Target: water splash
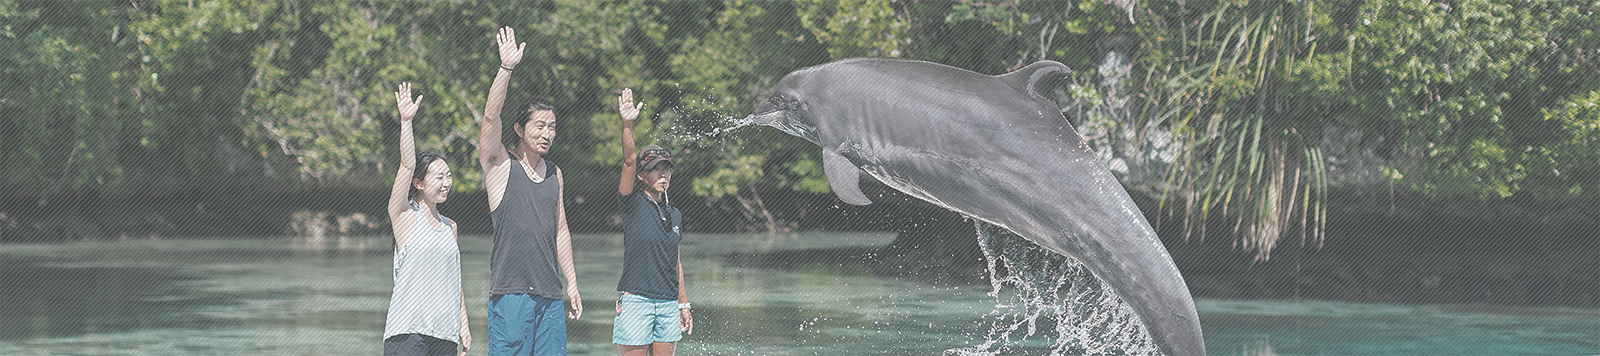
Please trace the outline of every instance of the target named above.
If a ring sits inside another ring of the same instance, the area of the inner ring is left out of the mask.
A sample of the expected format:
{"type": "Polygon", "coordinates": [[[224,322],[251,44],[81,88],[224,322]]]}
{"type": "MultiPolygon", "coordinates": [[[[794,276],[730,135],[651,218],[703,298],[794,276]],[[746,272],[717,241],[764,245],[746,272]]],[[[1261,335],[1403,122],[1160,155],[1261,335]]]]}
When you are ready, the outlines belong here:
{"type": "Polygon", "coordinates": [[[993,321],[982,344],[966,348],[947,350],[945,355],[998,355],[1004,353],[1041,353],[1048,349],[1050,355],[1159,355],[1158,349],[1133,310],[1076,260],[1045,249],[1001,227],[975,220],[980,245],[986,258],[992,289],[989,295],[998,299],[997,307],[983,318],[993,321]],[[1038,333],[1042,328],[1055,333],[1038,333]]]}
{"type": "Polygon", "coordinates": [[[733,134],[755,123],[742,113],[746,108],[733,108],[709,94],[704,94],[705,90],[686,90],[678,87],[680,102],[664,111],[663,116],[671,123],[659,126],[663,137],[676,146],[683,147],[690,145],[702,147],[721,147],[733,138],[738,136],[733,134]],[[699,93],[699,98],[692,97],[699,93]]]}

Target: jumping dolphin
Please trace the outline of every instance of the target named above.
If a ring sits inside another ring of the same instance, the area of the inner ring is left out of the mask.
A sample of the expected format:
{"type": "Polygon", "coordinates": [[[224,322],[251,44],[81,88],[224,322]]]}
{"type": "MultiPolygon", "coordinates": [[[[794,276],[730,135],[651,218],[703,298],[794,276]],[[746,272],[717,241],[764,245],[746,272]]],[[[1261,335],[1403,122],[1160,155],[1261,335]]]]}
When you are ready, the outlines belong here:
{"type": "Polygon", "coordinates": [[[1156,234],[1121,184],[1074,131],[1050,97],[1057,84],[1072,72],[1066,65],[1042,60],[1012,73],[991,76],[932,62],[881,58],[852,58],[801,69],[784,76],[765,103],[760,104],[748,119],[815,143],[822,147],[822,163],[830,186],[840,199],[855,206],[872,203],[858,187],[861,170],[891,187],[918,198],[1004,228],[1046,248],[1077,259],[1132,307],[1164,355],[1204,355],[1205,351],[1195,305],[1184,280],[1156,234]]]}

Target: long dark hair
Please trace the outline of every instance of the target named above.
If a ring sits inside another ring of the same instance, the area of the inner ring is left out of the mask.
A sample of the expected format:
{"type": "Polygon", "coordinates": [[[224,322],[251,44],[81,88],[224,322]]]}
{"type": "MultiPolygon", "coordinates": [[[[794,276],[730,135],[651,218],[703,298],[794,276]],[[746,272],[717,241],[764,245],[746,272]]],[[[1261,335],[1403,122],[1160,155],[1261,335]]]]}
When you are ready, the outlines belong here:
{"type": "MultiPolygon", "coordinates": [[[[424,180],[428,172],[428,168],[434,161],[446,159],[441,153],[430,151],[419,153],[417,156],[413,172],[413,179],[419,181],[424,180]]],[[[420,191],[413,184],[408,195],[414,199],[420,191]]]]}

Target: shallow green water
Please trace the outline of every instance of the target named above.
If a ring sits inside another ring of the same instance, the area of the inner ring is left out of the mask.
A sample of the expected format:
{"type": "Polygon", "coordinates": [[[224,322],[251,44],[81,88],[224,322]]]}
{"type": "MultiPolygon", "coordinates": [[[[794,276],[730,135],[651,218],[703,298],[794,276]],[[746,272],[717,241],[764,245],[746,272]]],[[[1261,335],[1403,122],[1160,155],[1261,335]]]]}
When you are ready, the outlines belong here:
{"type": "MultiPolygon", "coordinates": [[[[148,240],[0,246],[0,355],[289,355],[378,354],[390,287],[391,252],[388,237],[336,237],[318,241],[293,238],[148,240]]],[[[680,354],[723,355],[933,355],[982,343],[993,321],[985,315],[997,309],[988,285],[946,286],[874,277],[864,266],[841,257],[889,243],[892,234],[690,235],[682,247],[697,324],[696,332],[679,344],[680,354]]],[[[1600,309],[1366,304],[1307,301],[1250,301],[1197,299],[1209,352],[1214,355],[1600,354],[1600,309]]],[[[574,237],[585,315],[569,324],[570,352],[575,355],[609,355],[617,350],[609,343],[615,283],[620,273],[621,237],[615,234],[574,237]]],[[[465,280],[474,333],[474,355],[484,352],[488,236],[467,236],[462,242],[465,280]]],[[[1024,354],[1048,354],[1049,336],[1039,333],[1014,348],[1024,354]]]]}

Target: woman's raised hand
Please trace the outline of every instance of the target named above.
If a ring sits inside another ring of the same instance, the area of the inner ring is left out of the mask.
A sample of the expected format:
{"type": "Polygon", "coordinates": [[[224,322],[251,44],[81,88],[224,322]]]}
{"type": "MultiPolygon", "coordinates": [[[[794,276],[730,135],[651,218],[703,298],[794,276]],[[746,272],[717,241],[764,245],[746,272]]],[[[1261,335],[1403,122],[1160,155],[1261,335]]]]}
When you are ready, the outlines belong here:
{"type": "Polygon", "coordinates": [[[400,120],[403,122],[410,121],[417,112],[423,96],[417,96],[414,101],[411,97],[411,84],[408,82],[402,82],[399,86],[395,94],[400,115],[400,120]]]}
{"type": "Polygon", "coordinates": [[[619,113],[622,117],[625,123],[631,123],[636,119],[641,110],[644,105],[643,103],[634,104],[632,90],[625,88],[621,95],[619,97],[619,113]]]}

